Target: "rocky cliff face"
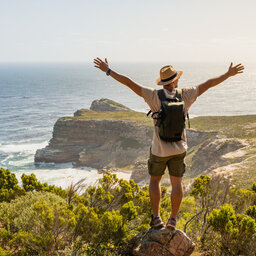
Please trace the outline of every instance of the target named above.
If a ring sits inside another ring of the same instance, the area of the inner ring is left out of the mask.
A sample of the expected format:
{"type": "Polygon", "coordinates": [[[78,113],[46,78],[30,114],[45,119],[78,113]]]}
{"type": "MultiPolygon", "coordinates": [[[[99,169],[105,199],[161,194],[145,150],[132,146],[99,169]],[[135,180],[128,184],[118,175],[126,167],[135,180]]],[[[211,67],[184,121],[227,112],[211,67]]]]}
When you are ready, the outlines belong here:
{"type": "Polygon", "coordinates": [[[52,162],[57,163],[68,162],[72,162],[77,166],[82,165],[97,168],[102,168],[106,166],[113,167],[121,167],[133,164],[140,156],[144,156],[148,149],[153,133],[152,127],[147,125],[143,125],[133,120],[133,111],[129,111],[129,109],[111,101],[102,100],[92,103],[91,109],[100,109],[100,111],[88,110],[80,110],[75,113],[73,117],[67,117],[61,118],[55,123],[53,131],[53,136],[47,147],[37,150],[35,157],[35,162],[52,162]],[[126,112],[130,112],[130,120],[116,120],[111,117],[114,109],[121,113],[126,112]],[[99,118],[98,112],[104,112],[102,117],[99,118]],[[109,109],[113,110],[110,113],[109,109]]]}

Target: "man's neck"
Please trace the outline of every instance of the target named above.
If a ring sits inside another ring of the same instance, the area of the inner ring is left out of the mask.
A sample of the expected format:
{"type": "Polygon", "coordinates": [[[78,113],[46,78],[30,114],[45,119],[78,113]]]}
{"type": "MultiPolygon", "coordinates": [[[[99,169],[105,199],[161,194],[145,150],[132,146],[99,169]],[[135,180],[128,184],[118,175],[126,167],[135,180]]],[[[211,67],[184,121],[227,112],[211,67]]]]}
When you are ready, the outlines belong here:
{"type": "Polygon", "coordinates": [[[172,92],[175,88],[176,87],[172,86],[168,85],[170,86],[163,86],[163,88],[170,92],[172,92]]]}
{"type": "Polygon", "coordinates": [[[175,93],[176,89],[175,91],[175,88],[169,89],[164,88],[168,94],[172,94],[175,93]]]}

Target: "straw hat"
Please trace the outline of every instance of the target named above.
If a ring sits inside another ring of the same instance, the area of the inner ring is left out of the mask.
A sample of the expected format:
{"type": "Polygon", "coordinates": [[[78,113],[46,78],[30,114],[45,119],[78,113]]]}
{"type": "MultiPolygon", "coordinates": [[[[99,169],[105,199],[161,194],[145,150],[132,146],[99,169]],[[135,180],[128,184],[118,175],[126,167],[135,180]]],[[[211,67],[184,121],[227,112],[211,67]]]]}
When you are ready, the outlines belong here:
{"type": "Polygon", "coordinates": [[[167,66],[162,67],[160,71],[160,76],[156,81],[157,85],[165,85],[169,84],[174,81],[178,79],[179,79],[183,72],[181,71],[176,71],[171,65],[167,65],[167,66]]]}

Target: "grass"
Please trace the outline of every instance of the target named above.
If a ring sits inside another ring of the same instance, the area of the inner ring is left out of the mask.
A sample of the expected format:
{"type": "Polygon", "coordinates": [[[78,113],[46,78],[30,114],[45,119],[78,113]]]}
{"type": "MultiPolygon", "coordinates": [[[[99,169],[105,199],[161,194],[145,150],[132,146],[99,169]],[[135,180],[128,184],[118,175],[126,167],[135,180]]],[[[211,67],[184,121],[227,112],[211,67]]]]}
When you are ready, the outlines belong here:
{"type": "Polygon", "coordinates": [[[109,111],[103,112],[89,111],[85,111],[81,116],[71,117],[62,117],[61,120],[116,120],[131,121],[136,122],[141,125],[150,126],[152,126],[152,120],[151,118],[146,116],[146,113],[133,111],[109,111]]]}
{"type": "Polygon", "coordinates": [[[191,119],[191,127],[197,130],[210,131],[218,131],[219,133],[231,138],[253,139],[256,138],[256,115],[245,115],[243,116],[210,116],[198,117],[191,119]]]}
{"type": "MultiPolygon", "coordinates": [[[[252,139],[256,139],[256,115],[246,115],[244,116],[206,116],[196,117],[191,119],[191,128],[198,130],[205,131],[216,131],[222,135],[231,138],[252,139]]],[[[142,112],[130,111],[109,111],[103,112],[89,111],[85,111],[81,116],[73,117],[64,117],[60,120],[115,120],[132,121],[137,123],[140,125],[152,126],[152,118],[146,116],[146,113],[142,112]]]]}

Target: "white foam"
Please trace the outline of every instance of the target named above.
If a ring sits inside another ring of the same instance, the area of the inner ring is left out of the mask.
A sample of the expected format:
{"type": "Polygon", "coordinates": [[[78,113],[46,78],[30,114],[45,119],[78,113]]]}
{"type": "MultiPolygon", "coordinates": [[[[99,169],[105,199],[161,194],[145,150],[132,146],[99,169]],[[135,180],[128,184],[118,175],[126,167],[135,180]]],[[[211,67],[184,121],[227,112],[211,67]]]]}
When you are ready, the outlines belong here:
{"type": "Polygon", "coordinates": [[[14,155],[13,154],[9,154],[8,156],[1,161],[1,163],[5,164],[5,162],[6,164],[8,160],[14,157],[14,155]]]}
{"type": "Polygon", "coordinates": [[[0,146],[0,150],[6,153],[15,153],[22,152],[35,153],[36,150],[45,147],[48,143],[48,141],[46,141],[39,143],[34,143],[18,144],[1,144],[0,146]]]}
{"type": "Polygon", "coordinates": [[[22,159],[9,161],[8,164],[14,166],[19,167],[23,167],[25,165],[30,164],[34,162],[34,155],[31,155],[31,154],[27,157],[22,159]]]}

